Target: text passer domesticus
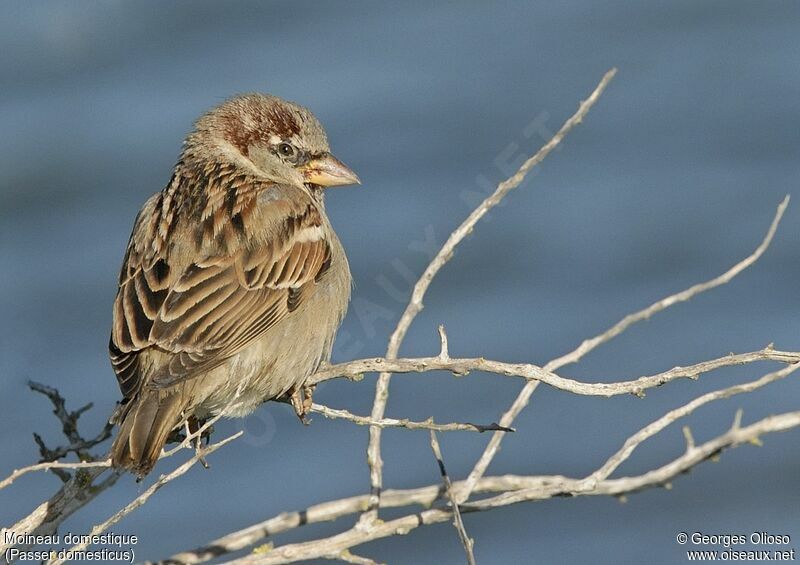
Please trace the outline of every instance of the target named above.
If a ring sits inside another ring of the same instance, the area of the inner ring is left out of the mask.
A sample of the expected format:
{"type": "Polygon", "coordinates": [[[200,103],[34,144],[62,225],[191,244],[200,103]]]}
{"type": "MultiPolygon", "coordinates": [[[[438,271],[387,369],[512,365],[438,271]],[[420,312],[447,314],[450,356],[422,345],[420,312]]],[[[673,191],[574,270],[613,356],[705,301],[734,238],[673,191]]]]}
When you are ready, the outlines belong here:
{"type": "Polygon", "coordinates": [[[323,199],[325,187],[360,183],[357,175],[330,154],[325,132],[310,110],[272,96],[251,94],[231,98],[199,119],[186,142],[169,184],[145,203],[137,218],[123,262],[113,314],[109,353],[124,398],[114,419],[121,425],[110,454],[115,467],[129,469],[141,477],[151,470],[173,428],[222,413],[234,417],[246,416],[264,401],[289,396],[301,418],[311,402],[301,392],[304,382],[330,354],[334,336],[346,311],[350,295],[351,277],[345,253],[325,214],[323,199]]]}

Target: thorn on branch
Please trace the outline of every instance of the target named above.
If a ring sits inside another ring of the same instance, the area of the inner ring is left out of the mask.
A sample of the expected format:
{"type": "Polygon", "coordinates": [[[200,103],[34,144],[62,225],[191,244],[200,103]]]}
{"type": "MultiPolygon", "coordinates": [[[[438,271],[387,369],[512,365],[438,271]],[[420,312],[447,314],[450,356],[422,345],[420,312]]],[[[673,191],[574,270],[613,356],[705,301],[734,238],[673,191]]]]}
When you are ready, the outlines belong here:
{"type": "Polygon", "coordinates": [[[743,413],[743,409],[739,408],[735,414],[733,423],[731,427],[731,431],[735,432],[741,428],[741,424],[743,413]]]}
{"type": "Polygon", "coordinates": [[[686,449],[687,453],[693,451],[695,448],[695,442],[691,430],[689,426],[685,426],[682,428],[686,443],[686,449]]]}
{"type": "Polygon", "coordinates": [[[438,331],[440,338],[441,347],[438,359],[445,362],[450,360],[448,344],[448,340],[444,325],[438,325],[438,331]]]}

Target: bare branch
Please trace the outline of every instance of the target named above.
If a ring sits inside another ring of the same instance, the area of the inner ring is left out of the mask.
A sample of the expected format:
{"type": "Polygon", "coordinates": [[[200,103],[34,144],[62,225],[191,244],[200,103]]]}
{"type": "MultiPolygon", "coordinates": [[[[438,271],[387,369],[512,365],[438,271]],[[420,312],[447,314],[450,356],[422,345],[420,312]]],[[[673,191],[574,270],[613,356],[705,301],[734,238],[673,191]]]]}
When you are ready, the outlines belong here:
{"type": "MultiPolygon", "coordinates": [[[[100,483],[94,484],[95,480],[108,470],[100,466],[87,469],[80,469],[49,499],[39,504],[35,510],[7,529],[10,533],[38,535],[49,535],[54,534],[61,523],[104,491],[114,485],[121,475],[118,471],[113,471],[100,483]]],[[[4,538],[0,542],[0,554],[4,554],[7,549],[13,545],[4,538]]],[[[24,545],[18,547],[24,549],[30,546],[24,545]]]]}
{"type": "MultiPolygon", "coordinates": [[[[89,450],[107,439],[111,432],[111,426],[108,422],[94,439],[84,439],[78,429],[78,421],[81,415],[92,407],[91,403],[71,412],[67,410],[65,400],[56,389],[30,380],[29,387],[34,391],[47,396],[54,408],[53,414],[61,421],[62,431],[68,441],[68,445],[50,449],[38,434],[33,434],[43,459],[39,464],[16,470],[8,477],[0,482],[0,489],[12,484],[17,478],[32,471],[49,470],[58,476],[64,484],[50,499],[38,505],[31,513],[19,520],[6,531],[13,533],[23,533],[35,535],[46,535],[53,534],[64,520],[88,503],[101,493],[115,484],[121,474],[113,471],[99,483],[94,483],[108,468],[107,456],[97,457],[91,454],[89,450]],[[72,452],[82,461],[73,463],[54,460],[65,456],[72,452]],[[66,469],[75,469],[71,476],[66,469]]],[[[0,540],[0,555],[11,546],[5,538],[0,540]]],[[[29,546],[20,546],[23,550],[29,546]]]]}
{"type": "MultiPolygon", "coordinates": [[[[104,460],[91,460],[73,463],[56,461],[50,461],[36,464],[13,471],[11,475],[0,481],[0,490],[8,486],[21,476],[30,472],[51,470],[56,469],[83,469],[96,467],[101,468],[106,468],[111,466],[111,459],[106,457],[104,460]]],[[[217,421],[222,417],[218,415],[204,423],[199,429],[189,434],[175,447],[169,450],[164,451],[160,454],[159,459],[165,458],[173,455],[180,450],[190,447],[193,440],[200,437],[207,430],[217,421]]],[[[60,397],[56,390],[44,385],[38,385],[48,389],[60,397]]]]}
{"type": "MultiPolygon", "coordinates": [[[[206,545],[192,550],[179,553],[159,563],[166,565],[172,563],[192,564],[204,562],[226,554],[238,551],[255,544],[271,536],[307,525],[332,521],[342,517],[362,512],[366,509],[369,503],[369,494],[357,496],[316,504],[301,511],[287,512],[212,541],[206,545]]],[[[437,501],[442,500],[445,494],[441,483],[413,489],[388,489],[382,493],[381,508],[391,508],[415,505],[427,508],[437,501]]],[[[514,475],[505,475],[500,477],[486,477],[479,482],[475,492],[504,492],[511,489],[530,488],[543,485],[548,485],[565,477],[534,477],[514,475]]],[[[456,492],[464,482],[456,482],[454,486],[456,492]]]]}
{"type": "MultiPolygon", "coordinates": [[[[800,362],[800,352],[780,351],[769,346],[761,350],[739,354],[733,354],[684,367],[680,366],[651,376],[644,376],[634,380],[609,383],[589,383],[562,377],[532,364],[515,364],[478,358],[455,359],[441,356],[390,360],[383,358],[362,359],[325,367],[314,375],[314,382],[319,383],[338,377],[356,379],[364,373],[384,371],[395,373],[446,371],[461,376],[473,371],[480,371],[535,380],[564,391],[582,395],[602,396],[607,397],[624,394],[633,394],[642,396],[645,391],[678,379],[696,379],[702,374],[729,366],[740,365],[763,361],[794,363],[800,362]]],[[[387,418],[377,421],[367,417],[355,415],[347,411],[314,404],[312,410],[330,418],[346,419],[360,425],[374,425],[382,427],[402,427],[410,429],[432,429],[438,431],[513,431],[513,428],[504,428],[495,423],[486,425],[467,423],[437,424],[431,421],[421,422],[387,418]]],[[[0,482],[0,489],[4,488],[21,476],[29,472],[56,468],[73,469],[107,466],[111,463],[107,460],[71,463],[55,462],[40,463],[16,470],[8,477],[0,482]]],[[[162,454],[162,458],[172,455],[181,449],[188,447],[190,442],[211,427],[219,418],[212,418],[182,443],[162,454]]]]}
{"type": "MultiPolygon", "coordinates": [[[[423,299],[432,281],[439,271],[451,258],[456,248],[473,229],[480,219],[504,199],[506,195],[521,184],[531,169],[543,161],[551,151],[556,148],[567,134],[581,122],[590,109],[597,101],[616,73],[616,69],[611,69],[603,77],[588,99],[582,102],[574,115],[569,118],[555,135],[531,157],[525,161],[515,174],[498,185],[495,191],[476,208],[448,238],[415,285],[409,302],[389,340],[386,358],[393,359],[398,356],[400,346],[412,322],[423,307],[423,299]]],[[[371,426],[367,457],[370,470],[371,491],[372,497],[370,508],[363,518],[368,523],[376,517],[382,483],[382,462],[380,450],[381,427],[371,426]]],[[[390,373],[384,371],[378,379],[371,417],[375,420],[380,420],[384,417],[389,391],[390,373]]]]}
{"type": "MultiPolygon", "coordinates": [[[[123,473],[118,470],[111,470],[109,476],[99,483],[93,483],[109,468],[109,462],[107,454],[103,461],[76,463],[52,462],[35,465],[16,471],[2,482],[2,486],[6,486],[22,475],[32,471],[65,468],[74,468],[78,471],[67,481],[58,492],[8,529],[11,532],[23,533],[35,535],[49,535],[55,533],[61,523],[104,491],[114,485],[123,473]]],[[[205,425],[183,439],[177,447],[161,453],[160,458],[166,458],[185,448],[191,447],[193,441],[218,420],[219,416],[208,421],[205,425]]],[[[10,546],[4,539],[0,539],[0,555],[10,546]]]]}
{"type": "MultiPolygon", "coordinates": [[[[800,368],[800,363],[795,363],[777,371],[768,374],[755,381],[736,385],[704,394],[684,405],[671,411],[642,429],[628,439],[620,450],[616,453],[600,468],[586,479],[590,481],[598,481],[608,478],[619,466],[623,462],[628,459],[634,450],[644,441],[652,437],[677,420],[690,414],[700,407],[710,402],[753,391],[773,382],[783,379],[800,368]]],[[[687,452],[695,448],[693,438],[690,442],[687,437],[687,452]]]]}
{"type": "MultiPolygon", "coordinates": [[[[465,492],[502,492],[496,496],[478,501],[459,503],[463,512],[484,510],[524,501],[540,500],[561,495],[619,495],[632,493],[644,488],[667,483],[690,468],[726,448],[745,442],[753,443],[764,433],[783,431],[800,425],[800,411],[769,417],[747,427],[741,427],[741,410],[738,411],[728,432],[700,446],[694,445],[671,463],[639,476],[609,479],[610,475],[645,441],[707,403],[750,392],[785,378],[800,368],[799,362],[767,374],[756,380],[707,393],[667,413],[630,436],[619,450],[613,454],[595,471],[581,480],[560,476],[508,476],[481,478],[475,486],[464,480],[443,488],[434,486],[408,490],[386,490],[381,499],[381,508],[420,505],[427,508],[448,496],[463,497],[465,492]]],[[[173,556],[168,562],[199,563],[224,554],[240,550],[267,537],[308,524],[329,521],[364,510],[370,499],[364,495],[329,502],[310,507],[304,511],[284,514],[221,538],[201,548],[173,556]]],[[[420,525],[439,522],[455,517],[451,509],[434,509],[392,521],[393,526],[385,530],[383,522],[378,521],[368,524],[359,521],[352,529],[332,537],[275,548],[254,562],[265,563],[280,563],[335,554],[370,540],[404,533],[420,525]],[[419,522],[410,523],[410,516],[421,517],[419,522]]],[[[250,562],[254,557],[250,556],[236,562],[250,562]]]]}
{"type": "MultiPolygon", "coordinates": [[[[488,510],[522,502],[542,500],[565,495],[572,496],[625,495],[651,487],[665,485],[698,464],[718,454],[724,449],[744,444],[756,444],[759,437],[768,433],[784,431],[800,426],[800,410],[768,417],[746,427],[732,428],[723,434],[686,452],[666,465],[641,475],[593,482],[587,479],[574,479],[561,476],[543,477],[497,477],[482,479],[480,485],[489,489],[496,488],[506,492],[489,498],[461,504],[460,509],[464,513],[488,510]],[[530,486],[519,487],[528,481],[530,486]],[[483,481],[492,481],[489,486],[483,481]]],[[[374,540],[397,535],[404,535],[421,526],[452,520],[454,515],[452,508],[433,508],[388,521],[376,521],[370,524],[360,523],[348,530],[336,535],[311,541],[284,545],[272,549],[264,554],[251,555],[229,562],[233,564],[257,564],[266,565],[287,563],[330,555],[374,540]]],[[[452,485],[457,493],[468,486],[466,480],[452,485]]],[[[337,505],[355,499],[344,499],[327,505],[337,505]]],[[[421,502],[407,497],[406,505],[421,502]]],[[[188,559],[185,563],[197,563],[207,559],[196,560],[188,559]]],[[[368,498],[363,496],[357,499],[363,504],[368,498]]],[[[427,493],[435,492],[433,487],[427,487],[427,493]]],[[[174,559],[192,554],[178,554],[174,559]]],[[[326,517],[329,520],[344,514],[326,517]]],[[[388,498],[390,490],[384,494],[388,498]]],[[[215,546],[219,551],[223,546],[215,546]]]]}
{"type": "Polygon", "coordinates": [[[563,391],[581,395],[609,397],[625,394],[643,395],[645,391],[679,379],[696,379],[702,374],[729,366],[742,365],[762,361],[774,361],[784,363],[800,363],[800,352],[778,351],[769,346],[761,350],[739,354],[733,354],[683,367],[679,366],[651,376],[644,376],[634,380],[606,383],[590,383],[563,377],[534,364],[517,364],[478,358],[453,358],[431,357],[396,359],[377,358],[363,359],[327,366],[315,374],[312,382],[317,383],[339,377],[358,379],[364,373],[384,371],[394,373],[445,371],[450,372],[459,377],[477,371],[537,381],[563,391]]]}
{"type": "MultiPolygon", "coordinates": [[[[160,476],[158,480],[130,503],[103,522],[94,526],[88,535],[93,536],[103,532],[123,518],[147,502],[150,497],[158,491],[161,487],[184,474],[202,458],[199,452],[190,459],[168,474],[160,476]]],[[[244,432],[240,431],[225,439],[204,448],[203,455],[212,453],[223,446],[241,436],[244,432]]],[[[75,552],[88,548],[89,542],[82,542],[71,547],[67,552],[75,552]]],[[[64,561],[59,559],[49,560],[49,565],[60,565],[64,561]]]]}
{"type": "Polygon", "coordinates": [[[633,493],[649,487],[665,485],[698,464],[719,454],[724,449],[744,444],[760,445],[760,436],[769,433],[785,431],[800,426],[800,410],[767,417],[749,426],[737,428],[733,427],[725,433],[688,451],[668,464],[638,476],[609,479],[597,482],[593,488],[585,491],[586,479],[567,479],[560,485],[564,490],[556,490],[556,485],[540,486],[520,489],[482,500],[462,505],[462,511],[484,510],[525,501],[541,500],[557,495],[612,495],[617,496],[633,493]]]}
{"type": "Polygon", "coordinates": [[[437,424],[430,418],[423,422],[417,422],[406,419],[400,419],[384,418],[380,420],[374,420],[368,417],[356,415],[344,409],[335,409],[314,403],[310,411],[322,414],[326,417],[336,419],[344,419],[359,425],[377,426],[383,428],[392,427],[396,428],[417,429],[436,431],[469,431],[480,432],[493,431],[514,432],[512,428],[502,428],[495,423],[486,425],[470,423],[459,423],[437,424]]]}
{"type": "Polygon", "coordinates": [[[8,486],[21,476],[30,472],[57,469],[82,469],[96,467],[105,468],[110,467],[111,463],[109,459],[102,461],[89,461],[72,463],[55,461],[36,464],[30,466],[15,470],[6,478],[0,481],[0,490],[8,486]]]}
{"type": "MultiPolygon", "coordinates": [[[[728,282],[745,269],[757,261],[769,246],[789,202],[788,194],[778,207],[775,216],[765,236],[754,252],[722,274],[708,281],[693,286],[656,302],[644,309],[628,315],[603,333],[582,342],[580,346],[571,352],[555,359],[546,364],[543,369],[549,372],[555,371],[565,365],[578,362],[582,357],[600,345],[607,342],[620,334],[635,323],[647,319],[651,316],[677,303],[686,301],[699,294],[728,282]]],[[[503,439],[503,434],[495,432],[467,479],[468,488],[463,491],[461,501],[466,500],[477,482],[483,475],[496,454],[503,439]]],[[[516,417],[527,405],[530,397],[538,385],[539,381],[528,381],[508,410],[501,416],[500,425],[507,427],[512,425],[516,417]]]]}
{"type": "MultiPolygon", "coordinates": [[[[33,433],[34,440],[39,448],[40,456],[40,463],[53,462],[74,452],[81,461],[95,461],[89,450],[108,439],[111,435],[113,425],[108,421],[96,437],[89,439],[83,438],[78,430],[78,421],[81,415],[93,407],[92,402],[70,413],[66,408],[66,401],[56,389],[34,381],[29,381],[28,386],[33,391],[45,395],[51,402],[54,408],[53,414],[60,420],[62,427],[62,433],[67,437],[68,445],[49,448],[38,433],[33,433]]],[[[65,483],[72,477],[63,467],[56,466],[47,467],[65,483]]]]}
{"type": "Polygon", "coordinates": [[[473,549],[474,545],[474,540],[469,537],[466,531],[453,490],[452,484],[446,469],[435,431],[430,430],[431,446],[439,467],[440,472],[453,513],[454,519],[453,523],[462,544],[465,550],[468,565],[476,565],[473,549]]]}

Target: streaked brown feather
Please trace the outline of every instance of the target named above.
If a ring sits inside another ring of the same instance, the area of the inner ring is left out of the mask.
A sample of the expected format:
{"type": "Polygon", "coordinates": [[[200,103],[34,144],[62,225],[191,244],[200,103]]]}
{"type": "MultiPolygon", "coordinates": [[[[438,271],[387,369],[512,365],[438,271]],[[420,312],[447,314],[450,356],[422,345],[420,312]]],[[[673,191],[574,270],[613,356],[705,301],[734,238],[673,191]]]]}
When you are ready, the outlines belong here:
{"type": "MultiPolygon", "coordinates": [[[[320,212],[310,200],[299,204],[282,199],[269,200],[262,214],[274,217],[274,237],[269,241],[250,241],[241,231],[230,228],[232,213],[241,219],[252,216],[257,194],[253,189],[239,194],[235,202],[231,204],[231,192],[221,183],[232,182],[240,189],[244,181],[242,175],[230,175],[227,168],[205,169],[203,177],[212,189],[200,212],[201,223],[197,228],[203,248],[213,251],[178,271],[170,264],[169,229],[175,212],[164,209],[164,203],[181,201],[171,193],[184,185],[179,176],[174,177],[162,196],[157,197],[151,205],[158,218],[152,222],[137,221],[122,270],[124,274],[115,304],[112,337],[112,356],[120,359],[113,365],[126,398],[141,386],[134,361],[120,356],[135,356],[138,352],[152,346],[174,355],[166,372],[154,376],[148,385],[161,388],[207,371],[225,361],[301,305],[327,268],[330,257],[329,243],[322,236],[320,212]],[[221,235],[228,242],[221,246],[218,240],[221,235]]],[[[266,186],[252,183],[261,190],[276,190],[275,186],[266,186]]]]}

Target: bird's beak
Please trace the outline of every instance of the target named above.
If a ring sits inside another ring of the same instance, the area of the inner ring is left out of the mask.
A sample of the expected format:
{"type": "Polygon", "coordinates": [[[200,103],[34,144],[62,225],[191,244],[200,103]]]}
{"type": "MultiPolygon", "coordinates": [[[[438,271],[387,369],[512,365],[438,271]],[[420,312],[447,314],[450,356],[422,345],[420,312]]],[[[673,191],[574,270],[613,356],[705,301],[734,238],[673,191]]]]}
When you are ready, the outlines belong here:
{"type": "Polygon", "coordinates": [[[307,182],[313,184],[325,187],[361,184],[357,175],[348,167],[332,155],[327,152],[313,158],[299,167],[307,182]]]}

